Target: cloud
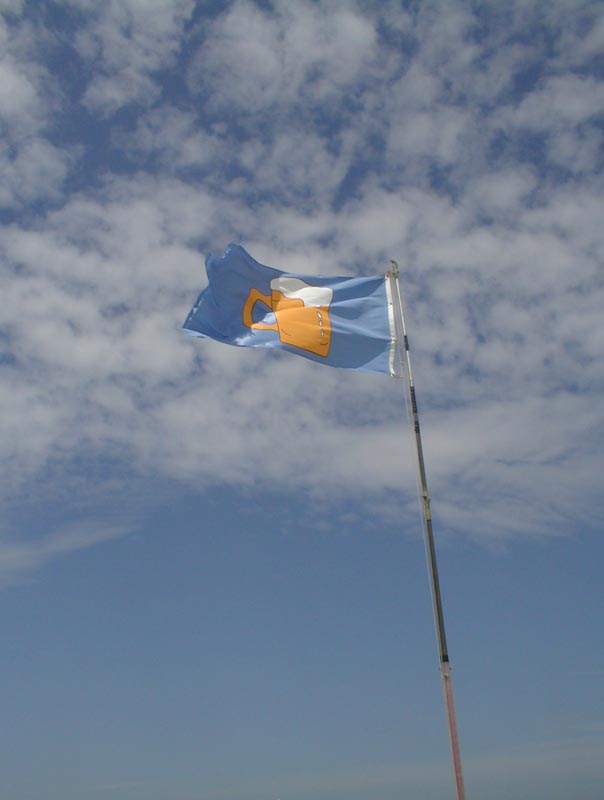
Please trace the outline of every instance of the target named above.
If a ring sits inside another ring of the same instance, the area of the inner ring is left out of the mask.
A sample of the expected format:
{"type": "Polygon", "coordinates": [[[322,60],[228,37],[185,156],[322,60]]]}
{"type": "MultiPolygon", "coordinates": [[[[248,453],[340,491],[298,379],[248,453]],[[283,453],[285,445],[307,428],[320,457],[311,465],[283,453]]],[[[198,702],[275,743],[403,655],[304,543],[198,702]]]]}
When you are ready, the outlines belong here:
{"type": "Polygon", "coordinates": [[[52,201],[61,197],[65,179],[75,159],[75,153],[57,147],[40,137],[33,137],[18,148],[14,156],[0,158],[0,208],[11,208],[41,200],[52,201]]]}
{"type": "Polygon", "coordinates": [[[282,4],[270,12],[247,0],[238,0],[212,24],[189,73],[191,89],[208,93],[207,107],[214,113],[230,109],[246,114],[259,112],[271,114],[279,107],[300,103],[317,106],[325,102],[342,101],[346,95],[346,88],[367,71],[371,71],[378,56],[377,35],[371,19],[346,6],[338,5],[328,9],[325,5],[306,2],[282,4]]]}
{"type": "Polygon", "coordinates": [[[565,75],[547,78],[538,89],[528,95],[514,108],[506,109],[498,116],[508,131],[512,126],[554,137],[582,125],[588,125],[595,120],[601,119],[604,108],[604,88],[600,81],[593,78],[576,75],[565,75]]]}
{"type": "Polygon", "coordinates": [[[21,13],[24,7],[25,0],[0,0],[0,12],[8,12],[16,15],[21,13]]]}
{"type": "Polygon", "coordinates": [[[155,0],[152,4],[138,0],[114,0],[101,6],[84,0],[68,0],[69,7],[87,12],[85,24],[79,29],[74,39],[74,45],[84,63],[94,65],[94,70],[83,95],[82,102],[92,112],[105,118],[133,101],[147,106],[159,97],[161,89],[154,75],[160,70],[173,67],[178,55],[183,26],[193,13],[194,0],[155,0]]]}
{"type": "MultiPolygon", "coordinates": [[[[77,147],[56,145],[47,138],[53,127],[53,117],[60,109],[60,91],[54,77],[42,62],[43,52],[48,46],[47,32],[26,20],[17,18],[9,22],[0,16],[0,128],[3,134],[3,145],[0,151],[0,209],[22,209],[24,205],[43,201],[52,202],[61,198],[64,182],[70,169],[77,160],[77,147]]],[[[17,13],[17,6],[7,9],[17,13]]]]}
{"type": "MultiPolygon", "coordinates": [[[[4,120],[13,120],[30,112],[35,108],[36,98],[36,90],[33,84],[25,75],[21,74],[14,60],[7,54],[0,63],[0,113],[4,120]]],[[[8,33],[4,27],[2,37],[5,44],[8,37],[8,33]]]]}
{"type": "Polygon", "coordinates": [[[28,540],[0,535],[0,587],[3,588],[16,582],[21,582],[50,560],[105,542],[123,537],[131,532],[128,528],[120,526],[103,526],[95,521],[84,520],[35,537],[28,540]]]}
{"type": "Polygon", "coordinates": [[[474,14],[465,4],[426,4],[402,14],[398,4],[259,3],[235,2],[207,16],[193,16],[193,3],[115,3],[69,2],[74,44],[81,68],[80,93],[56,80],[50,69],[50,30],[17,17],[6,24],[0,111],[9,139],[0,157],[3,202],[16,213],[4,223],[0,248],[4,305],[1,325],[3,457],[12,466],[4,490],[14,498],[33,480],[67,481],[82,465],[109,459],[125,481],[162,478],[210,486],[220,482],[300,489],[323,498],[351,493],[371,503],[402,488],[402,503],[414,502],[413,451],[402,432],[402,385],[377,378],[320,369],[301,360],[186,340],[179,327],[203,282],[203,255],[238,239],[263,263],[304,273],[355,274],[384,272],[391,257],[400,262],[430,472],[440,501],[434,507],[452,530],[475,536],[541,535],[563,531],[581,493],[586,522],[600,511],[595,451],[601,437],[603,259],[600,101],[604,85],[595,63],[600,22],[581,5],[571,26],[563,4],[549,4],[538,24],[522,2],[474,14]],[[538,32],[545,25],[552,44],[546,48],[538,32]],[[527,11],[536,36],[525,36],[527,11]],[[174,93],[176,63],[183,78],[174,93]],[[581,40],[581,19],[592,32],[581,40]],[[295,444],[283,447],[285,430],[295,444]]]}

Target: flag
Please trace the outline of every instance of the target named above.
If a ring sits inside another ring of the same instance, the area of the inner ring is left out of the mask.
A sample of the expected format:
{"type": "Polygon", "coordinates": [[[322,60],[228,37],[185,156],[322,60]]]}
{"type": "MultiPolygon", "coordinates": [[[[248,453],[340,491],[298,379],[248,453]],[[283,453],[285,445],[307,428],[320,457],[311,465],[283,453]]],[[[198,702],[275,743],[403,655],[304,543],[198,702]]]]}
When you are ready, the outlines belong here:
{"type": "Polygon", "coordinates": [[[186,318],[183,328],[190,335],[210,338],[232,345],[283,349],[329,366],[399,375],[401,365],[395,363],[395,333],[389,277],[359,277],[353,278],[306,276],[277,270],[256,262],[241,245],[230,244],[222,256],[209,255],[206,260],[208,283],[186,318]]]}

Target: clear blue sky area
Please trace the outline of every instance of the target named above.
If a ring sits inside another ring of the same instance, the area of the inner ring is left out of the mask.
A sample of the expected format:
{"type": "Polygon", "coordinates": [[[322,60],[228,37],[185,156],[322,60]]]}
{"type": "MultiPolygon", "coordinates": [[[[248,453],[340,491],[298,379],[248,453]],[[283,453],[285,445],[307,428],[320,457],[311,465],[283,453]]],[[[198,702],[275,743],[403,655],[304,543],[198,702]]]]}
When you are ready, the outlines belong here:
{"type": "Polygon", "coordinates": [[[415,454],[403,402],[405,381],[326,367],[282,352],[238,348],[186,337],[179,328],[205,281],[204,255],[238,241],[261,263],[306,276],[379,275],[399,261],[419,401],[468,800],[602,800],[604,753],[602,597],[604,261],[604,7],[599,2],[337,2],[0,0],[0,211],[2,492],[0,522],[0,702],[0,798],[22,800],[447,800],[455,794],[417,495],[415,454]]]}

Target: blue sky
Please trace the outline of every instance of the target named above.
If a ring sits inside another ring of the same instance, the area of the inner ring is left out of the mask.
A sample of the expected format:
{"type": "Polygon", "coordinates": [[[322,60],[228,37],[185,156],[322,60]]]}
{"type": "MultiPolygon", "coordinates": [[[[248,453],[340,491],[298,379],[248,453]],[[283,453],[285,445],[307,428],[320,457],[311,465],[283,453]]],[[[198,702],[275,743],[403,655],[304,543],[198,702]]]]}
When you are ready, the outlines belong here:
{"type": "Polygon", "coordinates": [[[191,0],[0,0],[0,211],[3,498],[0,525],[0,629],[3,633],[0,791],[12,800],[395,800],[444,800],[454,793],[416,491],[416,470],[400,380],[327,368],[287,355],[188,340],[179,327],[205,280],[203,258],[237,240],[261,263],[301,274],[381,275],[394,257],[401,267],[432,502],[468,796],[499,800],[600,800],[604,751],[601,635],[604,241],[602,221],[604,98],[604,6],[600,2],[516,0],[509,2],[195,2],[191,0]]]}

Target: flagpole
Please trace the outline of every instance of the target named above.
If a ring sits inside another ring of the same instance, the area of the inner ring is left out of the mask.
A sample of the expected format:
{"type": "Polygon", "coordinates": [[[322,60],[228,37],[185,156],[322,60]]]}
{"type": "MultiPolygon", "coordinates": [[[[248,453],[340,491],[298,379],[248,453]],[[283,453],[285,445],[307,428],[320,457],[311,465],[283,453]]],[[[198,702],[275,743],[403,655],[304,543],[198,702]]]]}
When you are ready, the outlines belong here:
{"type": "Polygon", "coordinates": [[[440,662],[440,669],[447,717],[457,793],[457,800],[465,800],[465,792],[457,727],[453,695],[451,668],[447,645],[440,587],[437,566],[431,514],[417,404],[411,366],[409,347],[398,275],[398,264],[391,260],[391,271],[387,274],[391,284],[391,297],[396,296],[396,306],[403,344],[410,402],[411,406],[419,472],[424,535],[433,606],[440,662]]]}

